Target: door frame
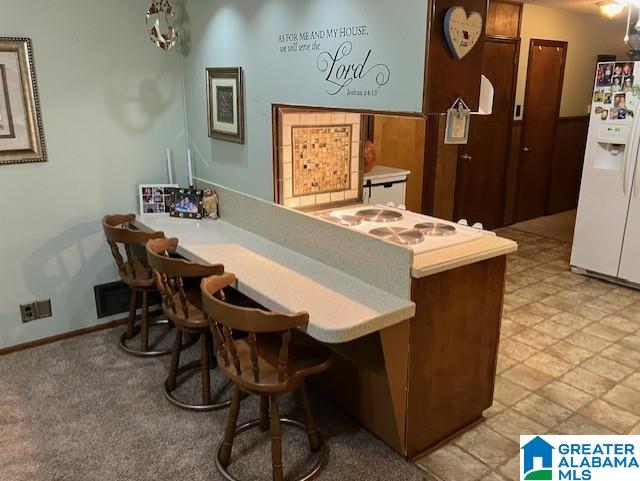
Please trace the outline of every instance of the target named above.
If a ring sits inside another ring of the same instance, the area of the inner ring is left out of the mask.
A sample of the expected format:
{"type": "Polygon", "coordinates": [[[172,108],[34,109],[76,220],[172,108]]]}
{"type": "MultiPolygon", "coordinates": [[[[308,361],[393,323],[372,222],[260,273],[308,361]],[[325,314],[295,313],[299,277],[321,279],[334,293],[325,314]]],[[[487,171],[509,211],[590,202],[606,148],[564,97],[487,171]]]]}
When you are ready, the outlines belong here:
{"type": "MultiPolygon", "coordinates": [[[[557,113],[554,119],[553,134],[550,150],[552,156],[555,148],[564,82],[568,49],[568,42],[565,41],[531,38],[529,46],[525,92],[523,106],[522,129],[518,156],[517,177],[514,208],[514,219],[515,223],[523,221],[517,217],[520,200],[521,175],[521,170],[523,155],[523,145],[525,141],[527,133],[527,110],[532,60],[535,47],[542,46],[563,48],[563,54],[560,77],[560,91],[555,108],[557,113]]],[[[545,202],[544,211],[546,215],[549,210],[550,177],[552,172],[552,158],[547,175],[549,181],[545,189],[545,202]]]]}
{"type": "MultiPolygon", "coordinates": [[[[498,35],[485,35],[484,40],[486,42],[503,43],[515,45],[515,55],[513,67],[513,76],[510,94],[509,109],[510,114],[507,126],[507,141],[505,146],[504,159],[501,201],[501,216],[502,220],[501,225],[495,228],[503,226],[507,201],[507,195],[509,158],[513,140],[513,127],[514,121],[513,114],[515,106],[517,90],[519,65],[521,44],[521,38],[498,35]]],[[[457,174],[454,195],[454,217],[459,215],[458,209],[459,205],[456,194],[460,188],[461,176],[457,174]]],[[[463,165],[462,152],[466,146],[459,146],[457,154],[457,172],[462,172],[463,165]]]]}

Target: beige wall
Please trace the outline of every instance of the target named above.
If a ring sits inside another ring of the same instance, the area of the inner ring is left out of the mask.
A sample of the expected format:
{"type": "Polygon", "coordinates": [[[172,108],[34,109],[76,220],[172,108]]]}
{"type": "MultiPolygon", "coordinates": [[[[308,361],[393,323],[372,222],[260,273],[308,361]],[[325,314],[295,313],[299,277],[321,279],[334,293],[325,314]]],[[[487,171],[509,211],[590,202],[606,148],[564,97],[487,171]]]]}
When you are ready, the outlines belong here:
{"type": "Polygon", "coordinates": [[[561,116],[585,115],[588,111],[593,87],[595,62],[598,54],[612,54],[624,59],[628,49],[623,40],[626,24],[620,20],[610,21],[603,17],[534,5],[524,4],[521,37],[522,37],[516,105],[524,105],[529,47],[531,38],[568,41],[567,59],[561,107],[561,116]]]}

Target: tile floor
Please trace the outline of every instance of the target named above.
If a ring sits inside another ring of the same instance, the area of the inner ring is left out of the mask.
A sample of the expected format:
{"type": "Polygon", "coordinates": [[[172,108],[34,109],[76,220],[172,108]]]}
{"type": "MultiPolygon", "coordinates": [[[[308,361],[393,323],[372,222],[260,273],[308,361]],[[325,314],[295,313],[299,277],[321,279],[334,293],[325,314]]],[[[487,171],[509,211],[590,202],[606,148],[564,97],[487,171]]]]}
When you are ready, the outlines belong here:
{"type": "Polygon", "coordinates": [[[494,481],[519,480],[519,434],[640,434],[640,292],[571,273],[569,268],[570,244],[557,240],[513,229],[503,229],[499,234],[519,242],[519,251],[508,260],[507,282],[494,404],[485,414],[487,420],[417,463],[441,481],[494,481]]]}

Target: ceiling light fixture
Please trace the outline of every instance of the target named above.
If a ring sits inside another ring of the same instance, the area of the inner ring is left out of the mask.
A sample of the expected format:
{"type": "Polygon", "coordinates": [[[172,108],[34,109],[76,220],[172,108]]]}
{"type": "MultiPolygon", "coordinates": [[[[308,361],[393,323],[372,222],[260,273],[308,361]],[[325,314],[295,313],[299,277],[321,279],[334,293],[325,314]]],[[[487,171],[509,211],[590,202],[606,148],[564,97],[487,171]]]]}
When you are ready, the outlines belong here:
{"type": "Polygon", "coordinates": [[[146,25],[150,40],[155,45],[165,51],[169,50],[175,45],[178,38],[178,30],[174,24],[176,15],[175,9],[169,0],[152,0],[146,14],[146,25]]]}
{"type": "Polygon", "coordinates": [[[617,1],[605,1],[597,3],[601,13],[608,18],[611,19],[615,18],[618,15],[624,10],[625,6],[617,1]]]}

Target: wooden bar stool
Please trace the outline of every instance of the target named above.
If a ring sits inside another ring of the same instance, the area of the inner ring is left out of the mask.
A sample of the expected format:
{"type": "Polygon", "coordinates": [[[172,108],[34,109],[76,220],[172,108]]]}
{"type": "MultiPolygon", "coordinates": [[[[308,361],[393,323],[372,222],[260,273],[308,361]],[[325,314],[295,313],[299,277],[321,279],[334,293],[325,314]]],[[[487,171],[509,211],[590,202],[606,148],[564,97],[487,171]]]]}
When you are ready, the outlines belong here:
{"type": "Polygon", "coordinates": [[[164,312],[177,328],[172,349],[169,373],[164,385],[164,396],[173,404],[184,409],[198,411],[208,411],[228,407],[232,401],[213,402],[210,384],[210,370],[216,367],[215,358],[213,354],[213,343],[208,321],[201,308],[202,298],[199,285],[202,277],[222,274],[225,270],[223,265],[204,265],[169,256],[175,251],[178,245],[178,239],[157,239],[149,240],[146,246],[149,266],[153,269],[156,284],[162,295],[164,312]],[[173,392],[199,368],[201,375],[202,404],[195,404],[179,400],[173,392]],[[183,338],[185,334],[200,340],[200,359],[180,367],[180,357],[183,346],[183,338]]]}
{"type": "Polygon", "coordinates": [[[148,296],[150,292],[158,292],[150,269],[147,263],[144,245],[150,239],[161,238],[165,235],[161,232],[150,232],[134,229],[132,224],[136,217],[134,213],[127,215],[108,215],[103,218],[102,223],[107,242],[117,265],[120,278],[130,287],[131,291],[129,314],[127,328],[120,338],[119,346],[127,353],[141,357],[152,357],[170,354],[171,350],[160,350],[150,349],[149,336],[150,326],[169,325],[169,320],[149,320],[149,313],[148,296]],[[135,326],[138,297],[139,292],[142,296],[142,316],[140,326],[135,326]],[[128,342],[140,333],[140,350],[128,346],[128,342]],[[124,246],[126,261],[122,255],[119,245],[124,246]]]}
{"type": "MultiPolygon", "coordinates": [[[[297,329],[307,327],[309,317],[306,312],[289,315],[269,312],[259,309],[236,306],[226,302],[224,289],[233,285],[236,279],[234,274],[228,273],[219,276],[213,276],[202,280],[203,308],[209,319],[212,333],[220,346],[217,355],[219,368],[236,384],[226,423],[223,441],[217,450],[216,467],[228,481],[237,481],[228,471],[235,436],[258,425],[262,431],[271,430],[272,469],[273,481],[283,481],[283,469],[281,439],[281,422],[306,431],[311,452],[320,452],[323,446],[317,431],[305,387],[305,377],[326,370],[331,364],[331,353],[297,329]],[[278,401],[279,396],[297,391],[300,395],[305,424],[279,416],[278,401]],[[260,396],[260,418],[236,427],[240,405],[241,391],[260,396]],[[234,339],[234,330],[249,334],[243,339],[234,339]]],[[[320,453],[317,460],[308,472],[298,479],[307,480],[315,476],[323,464],[324,456],[320,453]]]]}

